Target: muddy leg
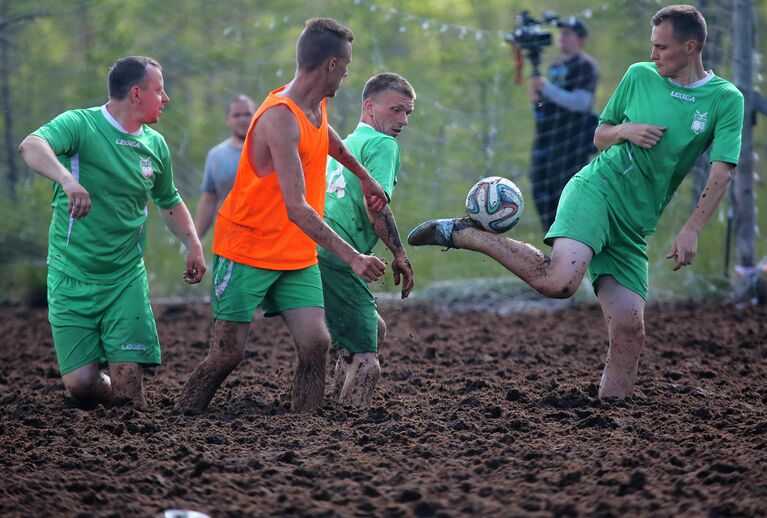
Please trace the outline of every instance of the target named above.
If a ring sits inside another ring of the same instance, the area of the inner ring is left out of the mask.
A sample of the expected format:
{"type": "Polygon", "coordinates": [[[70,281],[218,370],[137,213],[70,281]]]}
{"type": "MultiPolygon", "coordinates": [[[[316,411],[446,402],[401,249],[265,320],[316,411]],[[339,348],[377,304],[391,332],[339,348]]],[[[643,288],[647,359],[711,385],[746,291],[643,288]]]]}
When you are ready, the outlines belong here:
{"type": "Polygon", "coordinates": [[[387,329],[385,322],[379,314],[377,318],[378,320],[378,330],[377,345],[377,349],[379,352],[381,348],[386,339],[387,329]]]}
{"type": "Polygon", "coordinates": [[[340,396],[339,400],[341,404],[357,407],[362,407],[367,406],[372,398],[373,392],[378,381],[381,375],[381,368],[376,353],[358,353],[355,354],[340,396]]]}
{"type": "Polygon", "coordinates": [[[143,371],[140,364],[133,362],[113,362],[109,364],[109,368],[112,385],[113,397],[116,398],[121,397],[130,399],[142,406],[146,405],[143,383],[143,371]]]}
{"type": "Polygon", "coordinates": [[[183,411],[195,412],[199,413],[206,409],[220,385],[243,358],[246,339],[250,323],[233,322],[220,320],[214,320],[208,356],[196,367],[183,389],[178,405],[183,411]]]}
{"type": "Polygon", "coordinates": [[[334,401],[340,401],[341,392],[346,381],[351,363],[351,359],[344,350],[339,350],[337,360],[334,368],[332,397],[334,401]]]}
{"type": "Polygon", "coordinates": [[[480,252],[494,259],[533,288],[545,296],[553,298],[567,298],[572,296],[579,286],[593,257],[593,251],[589,246],[569,238],[555,238],[550,258],[531,245],[526,243],[469,227],[454,232],[453,240],[456,247],[480,252]]]}
{"type": "Polygon", "coordinates": [[[97,362],[93,362],[62,376],[62,380],[70,396],[78,402],[78,404],[88,408],[107,402],[113,397],[110,377],[101,371],[97,362]]]}
{"type": "Polygon", "coordinates": [[[642,297],[622,286],[612,276],[602,276],[597,282],[598,295],[608,329],[610,343],[604,370],[600,382],[599,397],[629,397],[633,392],[636,380],[640,355],[645,341],[644,318],[645,301],[642,297]]]}
{"type": "MultiPolygon", "coordinates": [[[[337,383],[334,393],[334,399],[342,404],[359,407],[367,406],[372,398],[373,391],[381,374],[381,369],[377,357],[377,353],[355,354],[342,349],[343,365],[343,379],[338,376],[333,380],[337,383]]],[[[377,314],[378,328],[376,349],[380,350],[386,338],[387,329],[385,322],[381,316],[377,314]]]]}
{"type": "Polygon", "coordinates": [[[302,413],[311,412],[321,405],[324,397],[325,381],[325,373],[328,349],[330,345],[330,336],[326,326],[324,309],[317,307],[308,307],[291,310],[282,313],[283,319],[287,324],[295,343],[297,358],[295,376],[292,391],[291,411],[295,413],[302,413]]]}

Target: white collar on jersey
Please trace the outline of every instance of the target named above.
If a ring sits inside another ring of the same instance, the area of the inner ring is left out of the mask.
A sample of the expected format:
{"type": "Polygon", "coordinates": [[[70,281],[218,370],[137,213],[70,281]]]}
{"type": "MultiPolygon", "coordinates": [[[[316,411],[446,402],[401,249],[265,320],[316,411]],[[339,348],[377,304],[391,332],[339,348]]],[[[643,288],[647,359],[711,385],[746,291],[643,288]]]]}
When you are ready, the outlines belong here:
{"type": "Polygon", "coordinates": [[[358,124],[357,128],[362,127],[366,127],[374,130],[377,131],[377,130],[370,125],[366,123],[360,121],[358,124]]]}
{"type": "Polygon", "coordinates": [[[670,79],[669,78],[669,82],[677,86],[685,88],[692,89],[700,87],[708,83],[714,76],[713,70],[708,70],[705,77],[688,85],[682,85],[670,79]]]}
{"type": "Polygon", "coordinates": [[[117,121],[107,109],[105,103],[101,108],[101,112],[109,123],[118,130],[123,133],[128,134],[135,136],[139,136],[142,132],[143,126],[139,128],[136,132],[130,132],[123,128],[121,124],[117,121]]]}

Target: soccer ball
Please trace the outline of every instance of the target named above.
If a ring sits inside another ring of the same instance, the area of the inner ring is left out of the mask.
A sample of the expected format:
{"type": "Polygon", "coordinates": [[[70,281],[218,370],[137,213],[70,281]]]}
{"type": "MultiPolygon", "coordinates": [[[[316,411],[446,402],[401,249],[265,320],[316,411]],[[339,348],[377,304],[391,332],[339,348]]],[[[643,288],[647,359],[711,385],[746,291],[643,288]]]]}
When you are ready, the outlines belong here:
{"type": "Polygon", "coordinates": [[[494,233],[502,233],[508,231],[518,223],[524,208],[523,196],[517,186],[511,181],[502,177],[494,176],[485,178],[477,182],[468,193],[466,200],[467,215],[485,230],[494,233]]]}

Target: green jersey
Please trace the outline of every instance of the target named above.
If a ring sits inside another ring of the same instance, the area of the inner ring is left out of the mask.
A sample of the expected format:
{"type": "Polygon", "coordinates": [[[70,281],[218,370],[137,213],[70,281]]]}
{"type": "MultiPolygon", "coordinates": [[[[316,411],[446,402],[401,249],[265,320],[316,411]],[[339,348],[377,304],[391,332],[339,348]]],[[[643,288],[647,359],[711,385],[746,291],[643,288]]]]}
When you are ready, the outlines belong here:
{"type": "MultiPolygon", "coordinates": [[[[327,165],[327,188],[324,213],[326,223],[348,243],[363,254],[369,254],[379,239],[368,216],[359,178],[332,158],[327,165]]],[[[395,138],[379,132],[365,123],[359,123],[355,131],[343,141],[353,156],[364,165],[374,179],[380,184],[389,200],[391,200],[400,164],[400,150],[395,138]]],[[[318,251],[321,258],[332,261],[337,264],[341,261],[320,246],[318,251]]]]}
{"type": "Polygon", "coordinates": [[[696,84],[681,86],[658,74],[654,63],[636,63],[629,68],[601,115],[599,124],[643,123],[667,127],[659,142],[651,148],[646,149],[625,141],[607,148],[578,174],[606,195],[613,209],[625,222],[645,235],[652,234],[663,211],[681,182],[701,154],[710,146],[710,160],[736,164],[739,160],[744,109],[742,95],[733,84],[711,73],[696,84]]]}
{"type": "Polygon", "coordinates": [[[92,205],[89,215],[76,220],[67,213],[68,199],[60,184],[54,182],[52,206],[53,211],[49,234],[48,266],[77,279],[98,283],[113,283],[143,268],[143,252],[145,240],[144,224],[147,217],[147,199],[149,195],[160,208],[170,209],[182,201],[174,184],[170,153],[164,138],[159,133],[144,125],[135,133],[127,133],[103,106],[65,112],[33,133],[47,141],[62,164],[90,194],[92,205]]]}

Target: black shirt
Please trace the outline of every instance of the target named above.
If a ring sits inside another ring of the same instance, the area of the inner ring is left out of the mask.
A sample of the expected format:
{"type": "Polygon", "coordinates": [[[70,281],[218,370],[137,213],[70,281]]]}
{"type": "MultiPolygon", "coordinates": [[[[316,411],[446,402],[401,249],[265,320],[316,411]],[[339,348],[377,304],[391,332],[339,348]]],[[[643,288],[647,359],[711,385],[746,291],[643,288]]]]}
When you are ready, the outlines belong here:
{"type": "MultiPolygon", "coordinates": [[[[540,105],[536,109],[535,115],[536,123],[536,135],[533,149],[539,152],[535,154],[539,159],[564,153],[590,153],[597,119],[593,113],[571,111],[542,96],[540,105]]],[[[567,91],[584,90],[594,94],[598,78],[596,63],[591,57],[584,53],[580,53],[569,60],[556,62],[549,67],[547,77],[552,84],[567,91]]]]}

